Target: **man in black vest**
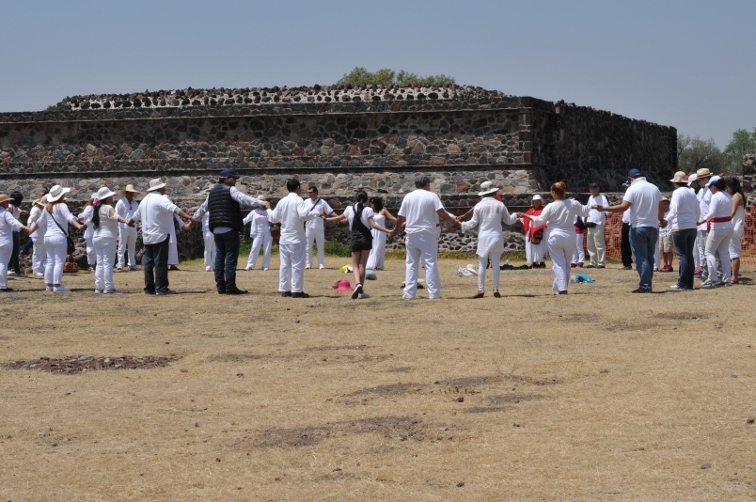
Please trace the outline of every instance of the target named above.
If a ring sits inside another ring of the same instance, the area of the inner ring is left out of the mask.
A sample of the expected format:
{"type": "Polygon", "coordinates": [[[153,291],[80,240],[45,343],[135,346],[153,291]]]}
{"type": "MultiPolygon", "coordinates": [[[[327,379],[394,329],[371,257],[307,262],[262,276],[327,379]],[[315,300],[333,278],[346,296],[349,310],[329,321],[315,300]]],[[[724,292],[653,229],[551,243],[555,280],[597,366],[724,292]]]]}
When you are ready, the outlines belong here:
{"type": "Polygon", "coordinates": [[[241,177],[229,168],[220,172],[218,184],[210,191],[206,200],[195,214],[201,218],[205,212],[209,212],[209,228],[213,232],[216,247],[215,264],[215,280],[218,293],[234,295],[248,293],[239,289],[236,284],[236,272],[240,243],[240,235],[244,228],[241,205],[248,206],[252,208],[262,207],[269,208],[268,202],[259,200],[244,194],[235,188],[236,180],[241,177]]]}

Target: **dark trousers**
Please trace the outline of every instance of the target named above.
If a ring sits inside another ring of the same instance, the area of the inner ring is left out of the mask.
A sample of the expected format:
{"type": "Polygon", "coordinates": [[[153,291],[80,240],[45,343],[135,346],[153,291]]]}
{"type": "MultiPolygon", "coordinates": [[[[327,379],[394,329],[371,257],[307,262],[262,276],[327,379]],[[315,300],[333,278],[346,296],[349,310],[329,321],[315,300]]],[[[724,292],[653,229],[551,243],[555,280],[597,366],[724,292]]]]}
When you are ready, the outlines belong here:
{"type": "Polygon", "coordinates": [[[27,254],[32,249],[33,245],[34,244],[33,239],[29,238],[23,247],[21,251],[22,254],[27,254]]]}
{"type": "Polygon", "coordinates": [[[228,290],[232,290],[236,288],[236,273],[240,244],[240,237],[239,232],[232,230],[227,232],[219,234],[214,234],[214,239],[216,247],[215,264],[214,262],[216,287],[219,292],[224,292],[228,290]]]}
{"type": "Polygon", "coordinates": [[[13,231],[12,234],[12,244],[13,244],[11,257],[8,264],[8,270],[12,269],[16,274],[20,274],[21,272],[19,260],[20,244],[20,233],[13,231]]]}
{"type": "Polygon", "coordinates": [[[630,241],[630,224],[623,222],[621,238],[621,252],[622,262],[624,267],[632,267],[632,251],[630,241]]]}
{"type": "Polygon", "coordinates": [[[679,263],[679,276],[677,284],[680,288],[689,289],[693,289],[694,285],[694,280],[695,266],[693,253],[694,253],[697,231],[694,227],[693,229],[685,229],[672,232],[672,238],[678,255],[679,263]]]}
{"type": "Polygon", "coordinates": [[[155,244],[145,244],[142,263],[144,272],[145,284],[144,293],[154,294],[159,291],[167,291],[169,286],[168,273],[169,235],[167,234],[162,242],[155,244]]]}

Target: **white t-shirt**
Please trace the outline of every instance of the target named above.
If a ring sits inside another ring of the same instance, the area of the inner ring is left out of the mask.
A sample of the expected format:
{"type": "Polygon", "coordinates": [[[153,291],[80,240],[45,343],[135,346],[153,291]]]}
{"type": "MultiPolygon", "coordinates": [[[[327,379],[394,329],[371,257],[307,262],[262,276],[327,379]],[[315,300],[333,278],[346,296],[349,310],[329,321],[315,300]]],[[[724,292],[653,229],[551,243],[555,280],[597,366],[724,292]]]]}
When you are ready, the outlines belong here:
{"type": "Polygon", "coordinates": [[[630,214],[630,223],[633,228],[644,227],[649,227],[658,228],[659,204],[662,198],[662,194],[656,186],[648,182],[642,177],[634,180],[625,193],[623,200],[631,202],[631,206],[628,210],[630,214]]]}
{"type": "MultiPolygon", "coordinates": [[[[592,209],[589,214],[587,221],[599,225],[604,225],[606,222],[606,217],[605,213],[597,210],[592,209]]],[[[598,194],[596,197],[592,196],[589,197],[587,205],[589,206],[596,205],[601,205],[605,207],[609,206],[609,203],[606,197],[602,194],[598,194]]]]}
{"type": "Polygon", "coordinates": [[[180,213],[180,208],[171,202],[168,197],[157,192],[148,192],[140,204],[134,215],[133,220],[142,222],[142,229],[143,241],[145,244],[152,245],[163,242],[175,229],[174,224],[174,214],[180,213]]]}
{"type": "MultiPolygon", "coordinates": [[[[672,228],[673,227],[669,224],[667,226],[663,228],[659,228],[659,237],[666,237],[671,236],[672,228]]],[[[668,221],[669,222],[668,218],[670,213],[670,210],[666,210],[664,214],[664,219],[668,221]]]]}
{"type": "Polygon", "coordinates": [[[532,222],[536,226],[547,224],[549,231],[560,229],[574,233],[574,224],[576,216],[587,217],[590,211],[590,207],[581,205],[579,202],[573,199],[566,199],[564,200],[557,200],[546,205],[539,216],[532,218],[532,222]]]}
{"type": "Polygon", "coordinates": [[[690,229],[695,229],[700,216],[700,207],[695,193],[693,189],[686,187],[680,187],[673,192],[670,203],[670,208],[668,212],[665,216],[669,228],[681,230],[690,229]]]}
{"type": "Polygon", "coordinates": [[[438,237],[440,233],[439,217],[436,211],[444,209],[439,197],[434,193],[424,189],[418,189],[406,195],[401,204],[398,215],[404,217],[406,222],[405,231],[408,234],[419,233],[423,232],[430,233],[438,237]]]}
{"type": "MultiPolygon", "coordinates": [[[[330,215],[333,211],[329,204],[319,197],[314,201],[308,197],[305,201],[305,206],[308,212],[315,210],[324,212],[326,215],[330,215]]],[[[321,218],[317,218],[306,222],[306,228],[319,229],[324,228],[324,220],[321,218]]]]}
{"type": "MultiPolygon", "coordinates": [[[[376,215],[375,214],[372,208],[366,205],[363,209],[360,220],[368,229],[372,228],[368,220],[376,215]]],[[[348,206],[344,211],[343,215],[348,219],[350,231],[352,229],[355,213],[356,215],[354,206],[348,206]]]]}
{"type": "MultiPolygon", "coordinates": [[[[708,213],[703,216],[702,220],[708,221],[712,218],[730,217],[732,213],[732,199],[728,192],[724,191],[720,191],[715,194],[713,194],[708,206],[708,213]]],[[[734,227],[731,220],[724,222],[711,222],[711,228],[726,229],[734,227]]]]}

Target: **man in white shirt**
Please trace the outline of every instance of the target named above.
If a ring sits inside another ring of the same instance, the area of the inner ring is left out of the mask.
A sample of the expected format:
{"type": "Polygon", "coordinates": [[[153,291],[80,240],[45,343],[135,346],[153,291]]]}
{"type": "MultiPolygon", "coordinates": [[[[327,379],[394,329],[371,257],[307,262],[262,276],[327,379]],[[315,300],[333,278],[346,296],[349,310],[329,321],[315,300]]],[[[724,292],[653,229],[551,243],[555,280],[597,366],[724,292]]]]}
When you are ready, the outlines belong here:
{"type": "MultiPolygon", "coordinates": [[[[708,213],[712,194],[707,185],[713,175],[708,168],[701,168],[696,171],[698,185],[700,188],[696,195],[699,202],[700,214],[704,215],[708,213]]],[[[705,258],[705,248],[708,236],[708,225],[705,223],[698,226],[697,239],[696,243],[698,247],[698,251],[700,258],[700,273],[698,276],[705,282],[708,278],[709,273],[707,262],[705,258]]]]}
{"type": "Polygon", "coordinates": [[[666,225],[663,221],[664,209],[661,192],[656,186],[648,182],[639,169],[631,169],[628,174],[629,187],[626,192],[621,203],[615,206],[605,207],[598,205],[592,208],[600,211],[617,212],[629,211],[630,225],[630,242],[640,280],[639,286],[633,293],[651,293],[654,267],[654,257],[657,247],[659,231],[659,224],[666,225]]]}
{"type": "MultiPolygon", "coordinates": [[[[128,224],[118,223],[119,242],[117,254],[118,259],[116,267],[117,270],[123,270],[125,263],[125,255],[128,250],[128,269],[134,271],[138,270],[136,262],[136,250],[137,232],[136,228],[129,227],[128,224]]],[[[115,211],[117,215],[128,221],[132,219],[138,207],[139,203],[133,199],[138,192],[132,184],[128,184],[124,191],[124,197],[119,200],[115,207],[115,211]]]]}
{"type": "Polygon", "coordinates": [[[171,202],[165,194],[165,184],[161,178],[150,180],[147,193],[129,223],[133,228],[136,221],[142,221],[142,235],[145,248],[143,256],[143,266],[145,278],[144,293],[160,296],[175,293],[175,291],[169,289],[168,271],[169,237],[175,213],[192,223],[196,223],[193,217],[171,202]]]}
{"type": "Polygon", "coordinates": [[[301,190],[301,183],[295,179],[290,179],[287,183],[288,195],[280,200],[274,209],[269,214],[270,223],[280,223],[279,254],[280,261],[279,284],[279,291],[283,297],[305,298],[310,297],[303,290],[306,244],[306,235],[303,223],[325,215],[320,212],[307,210],[305,203],[300,196],[301,190]]]}
{"type": "Polygon", "coordinates": [[[418,271],[421,262],[425,265],[427,287],[430,300],[441,298],[441,285],[437,266],[438,240],[441,230],[439,217],[457,227],[462,226],[455,217],[446,212],[438,196],[430,190],[430,178],[424,174],[415,178],[416,189],[405,196],[402,202],[398,214],[394,234],[398,233],[399,229],[405,226],[406,268],[405,286],[402,299],[411,300],[416,298],[418,271]]]}
{"type": "MultiPolygon", "coordinates": [[[[319,270],[325,268],[324,261],[324,218],[316,218],[306,222],[306,269],[310,269],[313,261],[313,243],[317,244],[319,270]]],[[[305,206],[308,212],[316,211],[319,213],[323,213],[327,216],[331,216],[335,215],[333,209],[329,206],[327,202],[320,198],[318,194],[318,188],[314,185],[310,185],[308,189],[308,199],[305,199],[305,206]]]]}
{"type": "MultiPolygon", "coordinates": [[[[585,221],[587,229],[587,238],[588,250],[590,258],[589,268],[605,268],[605,230],[606,218],[605,214],[592,208],[588,217],[585,221]]],[[[588,200],[587,205],[591,207],[595,205],[608,206],[609,203],[606,197],[600,193],[600,186],[596,183],[592,183],[589,188],[591,195],[588,200]]]]}

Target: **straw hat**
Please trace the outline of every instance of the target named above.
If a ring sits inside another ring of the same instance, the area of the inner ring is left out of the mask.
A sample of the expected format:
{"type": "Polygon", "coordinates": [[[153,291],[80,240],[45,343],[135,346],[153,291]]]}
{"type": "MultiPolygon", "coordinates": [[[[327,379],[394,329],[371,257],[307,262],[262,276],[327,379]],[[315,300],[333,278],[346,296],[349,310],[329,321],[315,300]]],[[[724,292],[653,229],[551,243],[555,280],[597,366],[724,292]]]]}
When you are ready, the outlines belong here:
{"type": "Polygon", "coordinates": [[[127,184],[126,188],[123,190],[124,192],[139,193],[139,191],[134,188],[133,184],[127,184]]]}
{"type": "Polygon", "coordinates": [[[70,192],[71,189],[66,187],[66,188],[60,186],[60,185],[56,185],[51,188],[49,194],[48,192],[47,198],[48,202],[54,202],[60,199],[65,194],[70,192]]]}
{"type": "Polygon", "coordinates": [[[696,174],[699,179],[702,178],[714,176],[708,168],[701,168],[699,169],[698,169],[696,174]]]}
{"type": "Polygon", "coordinates": [[[94,194],[96,198],[102,201],[116,194],[115,193],[107,187],[101,187],[96,194],[94,194]]]}
{"type": "Polygon", "coordinates": [[[682,171],[679,171],[674,174],[673,180],[672,178],[669,182],[675,183],[686,184],[688,181],[686,173],[682,171]]]}
{"type": "Polygon", "coordinates": [[[10,198],[8,195],[4,194],[0,194],[0,203],[5,202],[10,200],[10,198]]]}
{"type": "Polygon", "coordinates": [[[488,181],[481,183],[481,187],[480,185],[481,190],[482,191],[477,194],[481,197],[492,193],[498,192],[500,190],[498,187],[494,187],[492,182],[488,181]]]}
{"type": "Polygon", "coordinates": [[[156,178],[158,179],[153,179],[149,181],[149,186],[146,191],[149,192],[157,190],[166,186],[166,183],[160,178],[156,178]]]}

